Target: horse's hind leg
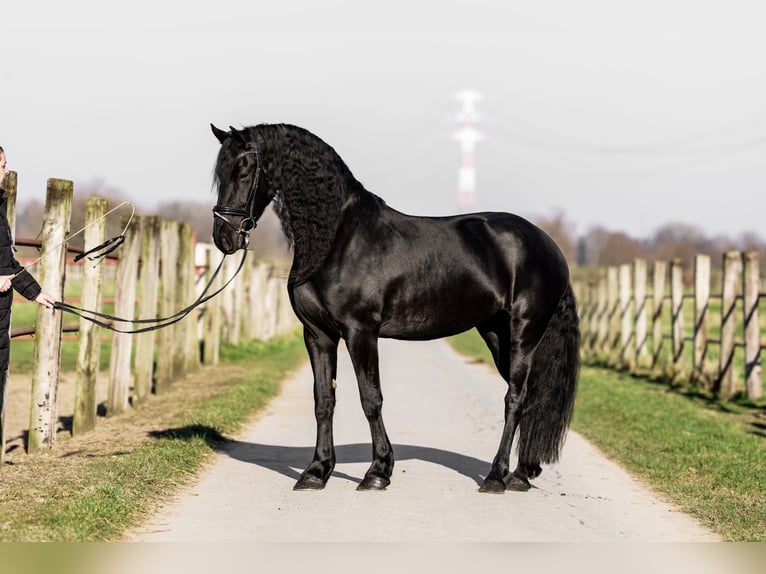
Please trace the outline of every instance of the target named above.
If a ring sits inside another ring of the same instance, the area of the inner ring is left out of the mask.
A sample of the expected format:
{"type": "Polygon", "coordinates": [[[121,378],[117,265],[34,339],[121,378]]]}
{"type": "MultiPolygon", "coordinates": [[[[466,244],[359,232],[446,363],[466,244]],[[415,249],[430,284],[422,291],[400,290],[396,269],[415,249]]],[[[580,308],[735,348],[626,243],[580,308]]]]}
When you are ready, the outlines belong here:
{"type": "Polygon", "coordinates": [[[336,460],[334,447],[332,425],[335,402],[335,394],[334,381],[337,369],[337,350],[338,340],[327,336],[323,333],[311,334],[308,330],[304,330],[304,339],[309,355],[314,376],[314,389],[315,415],[317,426],[316,446],[313,459],[294,486],[294,490],[316,490],[323,489],[334,468],[336,460]]]}
{"type": "Polygon", "coordinates": [[[502,311],[494,316],[489,320],[477,326],[478,331],[484,340],[492,355],[496,367],[502,378],[508,383],[510,379],[510,361],[511,357],[510,344],[510,317],[506,311],[502,311]]]}
{"type": "Polygon", "coordinates": [[[372,437],[372,450],[373,460],[362,481],[358,486],[357,490],[382,490],[389,486],[394,464],[393,450],[384,426],[382,416],[382,396],[380,384],[377,334],[364,332],[355,332],[349,334],[345,339],[354,368],[358,383],[363,411],[369,423],[372,437]]]}
{"type": "Polygon", "coordinates": [[[515,490],[524,490],[510,473],[510,453],[514,436],[520,420],[520,410],[525,398],[528,377],[534,348],[541,334],[539,330],[528,324],[525,328],[519,329],[514,333],[512,327],[513,323],[509,314],[501,313],[492,318],[489,322],[480,326],[479,331],[493,353],[498,370],[509,385],[505,398],[505,420],[499,447],[491,468],[480,490],[482,492],[498,493],[506,491],[507,486],[515,490]]]}

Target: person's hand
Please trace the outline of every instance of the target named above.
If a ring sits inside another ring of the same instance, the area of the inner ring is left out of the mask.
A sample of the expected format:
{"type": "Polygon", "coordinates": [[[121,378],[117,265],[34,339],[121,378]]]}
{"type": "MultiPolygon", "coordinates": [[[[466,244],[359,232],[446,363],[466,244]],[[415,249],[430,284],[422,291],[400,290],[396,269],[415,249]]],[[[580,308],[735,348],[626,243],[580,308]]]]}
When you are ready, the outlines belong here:
{"type": "Polygon", "coordinates": [[[0,275],[0,292],[7,292],[12,287],[11,280],[15,275],[0,275]]]}
{"type": "Polygon", "coordinates": [[[42,292],[36,297],[35,301],[49,309],[52,309],[55,302],[56,302],[56,298],[51,295],[44,292],[42,292]]]}

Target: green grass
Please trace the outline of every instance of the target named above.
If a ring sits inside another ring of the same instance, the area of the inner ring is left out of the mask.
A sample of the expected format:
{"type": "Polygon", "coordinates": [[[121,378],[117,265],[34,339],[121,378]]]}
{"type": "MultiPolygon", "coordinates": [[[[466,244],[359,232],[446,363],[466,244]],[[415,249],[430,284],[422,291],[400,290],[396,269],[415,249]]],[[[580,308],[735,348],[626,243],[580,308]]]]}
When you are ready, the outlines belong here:
{"type": "MultiPolygon", "coordinates": [[[[582,368],[573,424],[573,428],[584,435],[608,455],[636,475],[646,480],[656,490],[727,540],[736,541],[766,541],[766,408],[713,400],[696,391],[675,388],[604,369],[587,367],[582,368]]],[[[460,352],[487,360],[487,353],[479,348],[483,345],[478,333],[472,331],[448,340],[460,352]]]]}
{"type": "MultiPolygon", "coordinates": [[[[0,492],[0,541],[99,541],[119,539],[126,530],[140,523],[157,502],[166,498],[180,484],[185,483],[224,440],[224,436],[234,434],[245,421],[279,390],[281,380],[306,357],[301,337],[294,336],[265,343],[254,341],[235,349],[227,345],[222,346],[222,362],[236,360],[246,367],[235,380],[222,380],[215,394],[188,400],[183,392],[175,393],[172,403],[165,397],[154,397],[155,413],[138,408],[117,424],[128,425],[142,417],[152,423],[152,417],[172,409],[175,413],[162,421],[162,429],[153,432],[153,438],[140,439],[135,447],[115,445],[110,452],[96,454],[76,450],[71,456],[41,455],[24,457],[19,463],[0,470],[3,486],[0,492]]],[[[213,368],[205,373],[206,379],[214,378],[217,371],[213,368]]]]}

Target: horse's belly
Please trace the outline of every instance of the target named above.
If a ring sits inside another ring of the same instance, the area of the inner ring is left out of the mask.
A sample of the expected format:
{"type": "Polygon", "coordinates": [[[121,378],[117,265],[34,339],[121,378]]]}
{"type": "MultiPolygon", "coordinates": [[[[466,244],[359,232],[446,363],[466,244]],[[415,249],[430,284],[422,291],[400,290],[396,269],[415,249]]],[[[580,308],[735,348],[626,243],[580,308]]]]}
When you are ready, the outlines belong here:
{"type": "Polygon", "coordinates": [[[479,297],[475,294],[467,300],[459,295],[455,290],[442,297],[427,298],[419,297],[389,305],[384,311],[380,327],[380,336],[387,338],[418,340],[441,338],[457,334],[470,329],[494,316],[501,309],[501,302],[494,296],[479,297]]]}

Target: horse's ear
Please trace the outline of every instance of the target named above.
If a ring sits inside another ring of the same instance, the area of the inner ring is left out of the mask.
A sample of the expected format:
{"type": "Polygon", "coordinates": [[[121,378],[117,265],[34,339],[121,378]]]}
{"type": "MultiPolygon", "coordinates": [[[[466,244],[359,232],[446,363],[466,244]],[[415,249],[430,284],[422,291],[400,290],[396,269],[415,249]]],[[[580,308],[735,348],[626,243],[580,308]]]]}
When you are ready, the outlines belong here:
{"type": "Polygon", "coordinates": [[[218,128],[211,123],[211,128],[213,133],[220,143],[222,144],[229,138],[231,134],[218,128]]]}
{"type": "Polygon", "coordinates": [[[242,144],[246,144],[246,140],[244,136],[242,131],[238,131],[235,127],[229,126],[231,136],[235,138],[238,142],[242,144]]]}

